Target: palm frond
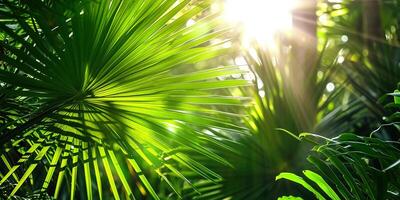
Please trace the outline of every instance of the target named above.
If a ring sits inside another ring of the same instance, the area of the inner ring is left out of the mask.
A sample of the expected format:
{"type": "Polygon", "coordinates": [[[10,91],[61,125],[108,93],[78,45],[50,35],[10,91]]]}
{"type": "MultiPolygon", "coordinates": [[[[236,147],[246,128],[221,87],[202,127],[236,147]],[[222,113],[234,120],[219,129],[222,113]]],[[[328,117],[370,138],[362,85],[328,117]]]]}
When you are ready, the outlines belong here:
{"type": "Polygon", "coordinates": [[[151,184],[143,172],[144,168],[154,170],[168,183],[168,173],[174,174],[185,180],[185,176],[178,173],[177,165],[190,169],[207,179],[215,180],[221,177],[189,157],[191,150],[227,166],[228,161],[200,144],[219,141],[205,136],[199,130],[210,127],[240,132],[244,130],[233,123],[239,116],[210,109],[206,105],[240,105],[242,99],[217,95],[216,91],[224,88],[248,85],[248,80],[218,80],[216,77],[242,73],[238,67],[211,68],[179,74],[176,69],[219,56],[225,51],[221,44],[208,44],[209,40],[225,33],[225,29],[220,27],[217,19],[212,16],[206,19],[201,19],[191,27],[186,27],[186,22],[208,7],[208,2],[192,5],[190,0],[178,1],[173,0],[141,1],[75,1],[71,2],[57,1],[9,1],[1,2],[5,5],[0,11],[1,17],[11,20],[1,20],[0,27],[5,39],[0,42],[4,52],[1,56],[0,80],[2,93],[1,100],[2,123],[0,139],[2,159],[8,170],[2,170],[0,185],[8,181],[15,181],[16,185],[8,195],[15,195],[33,173],[40,178],[30,180],[31,188],[50,193],[56,198],[67,190],[73,200],[77,190],[86,190],[87,199],[107,199],[110,193],[115,199],[140,197],[145,198],[148,194],[155,199],[159,198],[151,184]],[[20,157],[19,161],[14,162],[13,157],[20,157]],[[111,188],[111,192],[105,192],[104,188],[111,188]],[[190,3],[193,9],[186,9],[190,3]]]}
{"type": "MultiPolygon", "coordinates": [[[[320,189],[315,188],[310,181],[306,181],[302,178],[292,173],[282,173],[276,177],[277,180],[282,179],[286,179],[301,185],[312,193],[319,199],[359,199],[399,199],[400,181],[398,177],[400,160],[399,159],[400,155],[399,142],[395,141],[373,138],[381,135],[376,133],[381,130],[383,126],[387,126],[389,124],[384,124],[371,133],[371,137],[366,137],[358,136],[354,134],[346,133],[331,139],[314,134],[304,133],[299,136],[301,140],[317,143],[313,150],[317,155],[311,155],[306,159],[319,171],[317,173],[307,170],[303,171],[304,175],[316,185],[318,185],[320,189]]],[[[398,103],[396,100],[397,90],[389,95],[394,95],[394,102],[396,111],[393,115],[399,111],[398,103]]],[[[398,121],[391,121],[391,125],[398,129],[398,121]]],[[[391,107],[386,106],[387,109],[391,107]]]]}
{"type": "MultiPolygon", "coordinates": [[[[282,178],[290,180],[300,184],[316,195],[318,199],[398,199],[399,183],[398,177],[399,169],[397,164],[400,153],[398,147],[399,143],[392,141],[384,141],[379,139],[359,136],[352,134],[343,134],[339,136],[331,139],[324,138],[323,141],[313,148],[317,156],[312,155],[308,157],[309,162],[315,166],[319,174],[309,171],[304,171],[305,176],[321,188],[319,189],[311,185],[301,177],[291,173],[281,173],[277,178],[277,180],[282,178]],[[324,191],[321,193],[317,191],[324,191]]],[[[314,141],[321,138],[320,136],[311,134],[303,134],[302,137],[306,140],[314,141]]]]}
{"type": "MultiPolygon", "coordinates": [[[[185,197],[189,199],[195,197],[199,199],[222,199],[226,198],[241,199],[275,199],[279,197],[281,189],[300,192],[301,188],[282,183],[274,183],[275,176],[286,169],[297,170],[305,166],[305,160],[302,158],[308,147],[301,144],[295,139],[282,131],[284,129],[294,133],[323,128],[332,127],[334,132],[343,127],[335,125],[340,118],[334,120],[322,119],[318,116],[327,112],[328,102],[335,98],[338,93],[330,93],[326,91],[326,86],[331,80],[331,76],[335,73],[336,61],[331,59],[327,64],[323,58],[324,52],[320,52],[317,62],[311,66],[299,66],[291,59],[297,54],[293,50],[289,52],[283,51],[286,47],[283,43],[275,53],[257,45],[252,49],[245,52],[244,58],[247,64],[241,68],[249,67],[248,74],[243,75],[251,78],[254,84],[250,89],[246,88],[240,91],[247,96],[252,96],[254,100],[248,109],[247,114],[243,119],[245,126],[249,128],[250,135],[245,135],[234,138],[235,142],[226,139],[224,143],[229,146],[231,150],[212,148],[233,164],[233,168],[222,168],[217,166],[209,165],[210,168],[220,172],[222,179],[215,184],[210,181],[199,181],[196,187],[200,193],[188,192],[185,197]],[[301,81],[290,79],[305,67],[310,70],[310,74],[301,81]],[[298,89],[309,92],[299,95],[298,89]],[[318,126],[321,121],[330,121],[318,126]]],[[[313,55],[307,54],[311,59],[313,55]]]]}

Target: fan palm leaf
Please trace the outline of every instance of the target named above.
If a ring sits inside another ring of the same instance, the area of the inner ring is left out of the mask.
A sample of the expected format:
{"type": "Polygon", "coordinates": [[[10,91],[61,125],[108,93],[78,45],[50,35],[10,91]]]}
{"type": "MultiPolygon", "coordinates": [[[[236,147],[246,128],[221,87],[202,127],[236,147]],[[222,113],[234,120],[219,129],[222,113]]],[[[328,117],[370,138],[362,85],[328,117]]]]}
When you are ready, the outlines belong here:
{"type": "Polygon", "coordinates": [[[2,170],[0,185],[8,181],[16,183],[9,195],[15,195],[29,178],[32,189],[50,193],[50,185],[56,199],[62,191],[69,191],[72,200],[77,190],[86,190],[87,199],[106,198],[102,179],[106,179],[114,199],[142,197],[149,193],[155,200],[159,197],[142,171],[144,166],[153,169],[169,184],[166,172],[171,172],[185,181],[185,176],[179,173],[177,166],[183,166],[208,179],[216,179],[220,176],[192,159],[186,152],[196,151],[224,165],[229,165],[223,158],[201,145],[217,140],[205,136],[200,130],[207,126],[239,132],[243,129],[234,125],[235,115],[214,110],[201,105],[240,105],[241,99],[219,95],[215,91],[222,88],[247,85],[247,80],[217,80],[215,77],[241,73],[237,67],[212,68],[186,73],[179,73],[179,68],[191,66],[195,63],[213,58],[225,52],[220,44],[209,45],[208,41],[224,33],[225,29],[219,28],[218,20],[211,16],[187,28],[186,22],[208,7],[209,3],[191,4],[190,0],[125,1],[121,0],[107,1],[75,1],[71,2],[57,1],[20,1],[3,1],[4,7],[0,11],[1,17],[9,20],[1,20],[0,27],[3,34],[0,76],[2,100],[1,112],[5,114],[0,118],[2,122],[0,139],[2,147],[2,158],[7,170],[2,170]],[[32,173],[44,174],[38,180],[33,180],[32,173]],[[141,180],[135,183],[131,176],[136,176],[141,180]],[[20,157],[16,162],[12,159],[16,154],[20,157]],[[186,9],[190,3],[193,9],[186,9]]]}

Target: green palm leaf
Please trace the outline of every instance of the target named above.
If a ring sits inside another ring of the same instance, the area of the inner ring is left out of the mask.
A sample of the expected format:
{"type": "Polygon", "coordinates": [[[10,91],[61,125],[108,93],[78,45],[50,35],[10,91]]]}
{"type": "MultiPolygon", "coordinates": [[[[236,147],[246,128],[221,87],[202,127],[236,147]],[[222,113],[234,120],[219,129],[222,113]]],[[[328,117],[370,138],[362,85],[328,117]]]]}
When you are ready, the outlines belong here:
{"type": "Polygon", "coordinates": [[[62,191],[70,191],[72,200],[77,190],[86,190],[88,199],[105,198],[104,188],[110,188],[115,199],[140,195],[144,196],[148,193],[155,199],[159,198],[142,170],[147,167],[159,172],[168,182],[165,170],[179,176],[185,181],[185,176],[178,173],[177,165],[185,167],[212,181],[221,177],[189,157],[188,152],[195,151],[224,165],[229,165],[222,157],[201,145],[206,142],[219,143],[216,139],[208,137],[198,130],[211,127],[239,132],[244,129],[232,124],[239,116],[210,109],[202,105],[240,105],[241,100],[237,98],[220,96],[215,91],[225,88],[248,85],[246,80],[218,80],[216,77],[242,73],[237,67],[226,67],[207,69],[181,74],[178,69],[221,55],[225,51],[220,44],[208,45],[208,41],[226,32],[214,17],[200,20],[193,26],[186,28],[186,22],[208,7],[208,3],[193,4],[190,0],[178,1],[173,0],[139,1],[88,1],[58,2],[28,1],[20,3],[11,0],[4,2],[5,7],[0,10],[1,17],[9,19],[0,22],[0,27],[7,39],[0,42],[6,53],[1,55],[4,64],[0,69],[0,80],[3,94],[1,101],[8,102],[0,107],[3,114],[0,139],[2,147],[1,153],[4,163],[9,169],[1,178],[1,184],[13,177],[17,184],[11,192],[13,196],[40,164],[46,175],[42,180],[35,180],[31,186],[37,189],[36,182],[41,182],[40,192],[49,192],[49,186],[54,189],[54,197],[58,197],[62,191]],[[12,165],[8,156],[17,152],[22,158],[12,165]],[[27,169],[21,176],[17,169],[26,165],[27,169]],[[132,186],[136,184],[146,188],[146,193],[132,186]],[[141,183],[133,182],[132,176],[138,176],[141,183]],[[190,3],[193,9],[186,10],[190,3]],[[27,112],[19,112],[27,107],[27,112]]]}
{"type": "MultiPolygon", "coordinates": [[[[304,173],[308,178],[319,186],[324,193],[332,199],[398,199],[399,182],[397,174],[399,169],[396,163],[400,152],[397,146],[399,143],[392,141],[385,141],[378,139],[358,136],[347,133],[331,139],[325,139],[312,149],[319,155],[317,156],[312,155],[308,157],[309,162],[313,164],[321,175],[314,173],[311,177],[307,169],[304,173]],[[384,169],[391,169],[387,171],[384,169]]],[[[302,185],[310,191],[318,196],[319,192],[307,183],[299,181],[304,179],[291,173],[282,173],[277,179],[285,178],[298,183],[302,185]],[[291,178],[293,176],[298,178],[291,178]]],[[[309,140],[321,139],[320,136],[312,134],[303,134],[302,137],[309,140]]],[[[320,200],[324,197],[318,197],[320,200]]]]}
{"type": "MultiPolygon", "coordinates": [[[[307,170],[303,172],[305,176],[318,185],[323,192],[332,199],[398,199],[400,184],[398,177],[399,171],[398,167],[399,163],[400,150],[398,141],[384,140],[372,137],[384,126],[396,125],[398,120],[388,124],[381,125],[378,129],[371,133],[371,137],[364,137],[349,133],[345,133],[331,139],[317,135],[308,133],[301,134],[299,138],[303,140],[311,141],[317,144],[312,150],[317,154],[308,156],[308,161],[315,166],[321,175],[307,170]]],[[[276,180],[283,178],[293,181],[300,184],[308,190],[315,194],[319,199],[325,199],[318,191],[300,177],[291,173],[281,173],[276,180]]],[[[394,107],[397,113],[399,109],[394,102],[394,107]]],[[[394,93],[388,94],[396,97],[397,90],[394,93]]],[[[396,120],[396,118],[391,119],[396,120]]]]}

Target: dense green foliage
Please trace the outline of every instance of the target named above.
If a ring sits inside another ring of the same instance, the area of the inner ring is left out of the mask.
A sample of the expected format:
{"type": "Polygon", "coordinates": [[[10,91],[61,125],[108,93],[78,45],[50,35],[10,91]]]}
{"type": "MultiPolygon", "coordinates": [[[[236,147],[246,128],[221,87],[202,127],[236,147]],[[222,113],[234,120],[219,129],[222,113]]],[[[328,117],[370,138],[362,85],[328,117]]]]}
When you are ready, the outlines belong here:
{"type": "Polygon", "coordinates": [[[364,1],[319,1],[316,13],[320,20],[315,21],[317,47],[302,42],[301,35],[282,34],[275,38],[277,44],[273,50],[255,42],[248,47],[241,47],[238,30],[224,22],[215,8],[218,0],[0,0],[0,199],[256,199],[398,199],[400,190],[400,97],[399,90],[400,64],[400,1],[370,0],[380,2],[380,15],[371,15],[364,1]]]}
{"type": "Polygon", "coordinates": [[[310,155],[307,159],[318,171],[321,175],[311,171],[307,170],[303,172],[305,176],[316,184],[323,191],[322,194],[310,184],[302,178],[292,173],[282,173],[276,177],[277,180],[282,179],[288,179],[301,185],[311,192],[319,199],[351,199],[398,199],[398,195],[400,190],[399,168],[400,162],[400,143],[397,141],[384,141],[375,137],[387,133],[382,130],[386,127],[390,127],[395,129],[399,129],[398,125],[400,122],[398,115],[400,110],[400,103],[398,97],[400,94],[397,89],[395,92],[385,96],[382,98],[394,97],[394,102],[385,106],[394,113],[387,117],[388,123],[382,125],[377,129],[370,133],[370,137],[363,137],[348,133],[342,134],[331,139],[308,133],[302,133],[298,139],[318,144],[312,149],[317,155],[310,155]]]}

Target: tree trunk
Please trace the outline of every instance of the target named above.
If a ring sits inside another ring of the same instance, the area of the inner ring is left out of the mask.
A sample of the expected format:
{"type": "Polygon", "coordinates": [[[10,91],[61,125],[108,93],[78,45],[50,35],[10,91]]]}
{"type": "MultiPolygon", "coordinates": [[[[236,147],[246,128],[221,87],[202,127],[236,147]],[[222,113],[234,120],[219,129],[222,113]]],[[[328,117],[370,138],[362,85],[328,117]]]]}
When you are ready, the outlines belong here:
{"type": "Polygon", "coordinates": [[[298,6],[293,12],[293,20],[294,36],[292,44],[293,48],[292,53],[291,71],[293,95],[297,98],[299,105],[295,106],[301,109],[297,112],[302,116],[297,117],[303,120],[298,124],[304,131],[311,131],[315,124],[317,108],[317,104],[312,96],[315,83],[315,71],[317,56],[317,39],[316,35],[317,27],[317,18],[316,14],[317,2],[316,0],[296,0],[298,6]]]}
{"type": "Polygon", "coordinates": [[[384,34],[382,28],[381,24],[380,11],[380,0],[363,0],[365,1],[361,1],[362,7],[362,21],[364,38],[364,42],[367,48],[369,48],[373,47],[374,43],[379,40],[383,39],[384,34]]]}

